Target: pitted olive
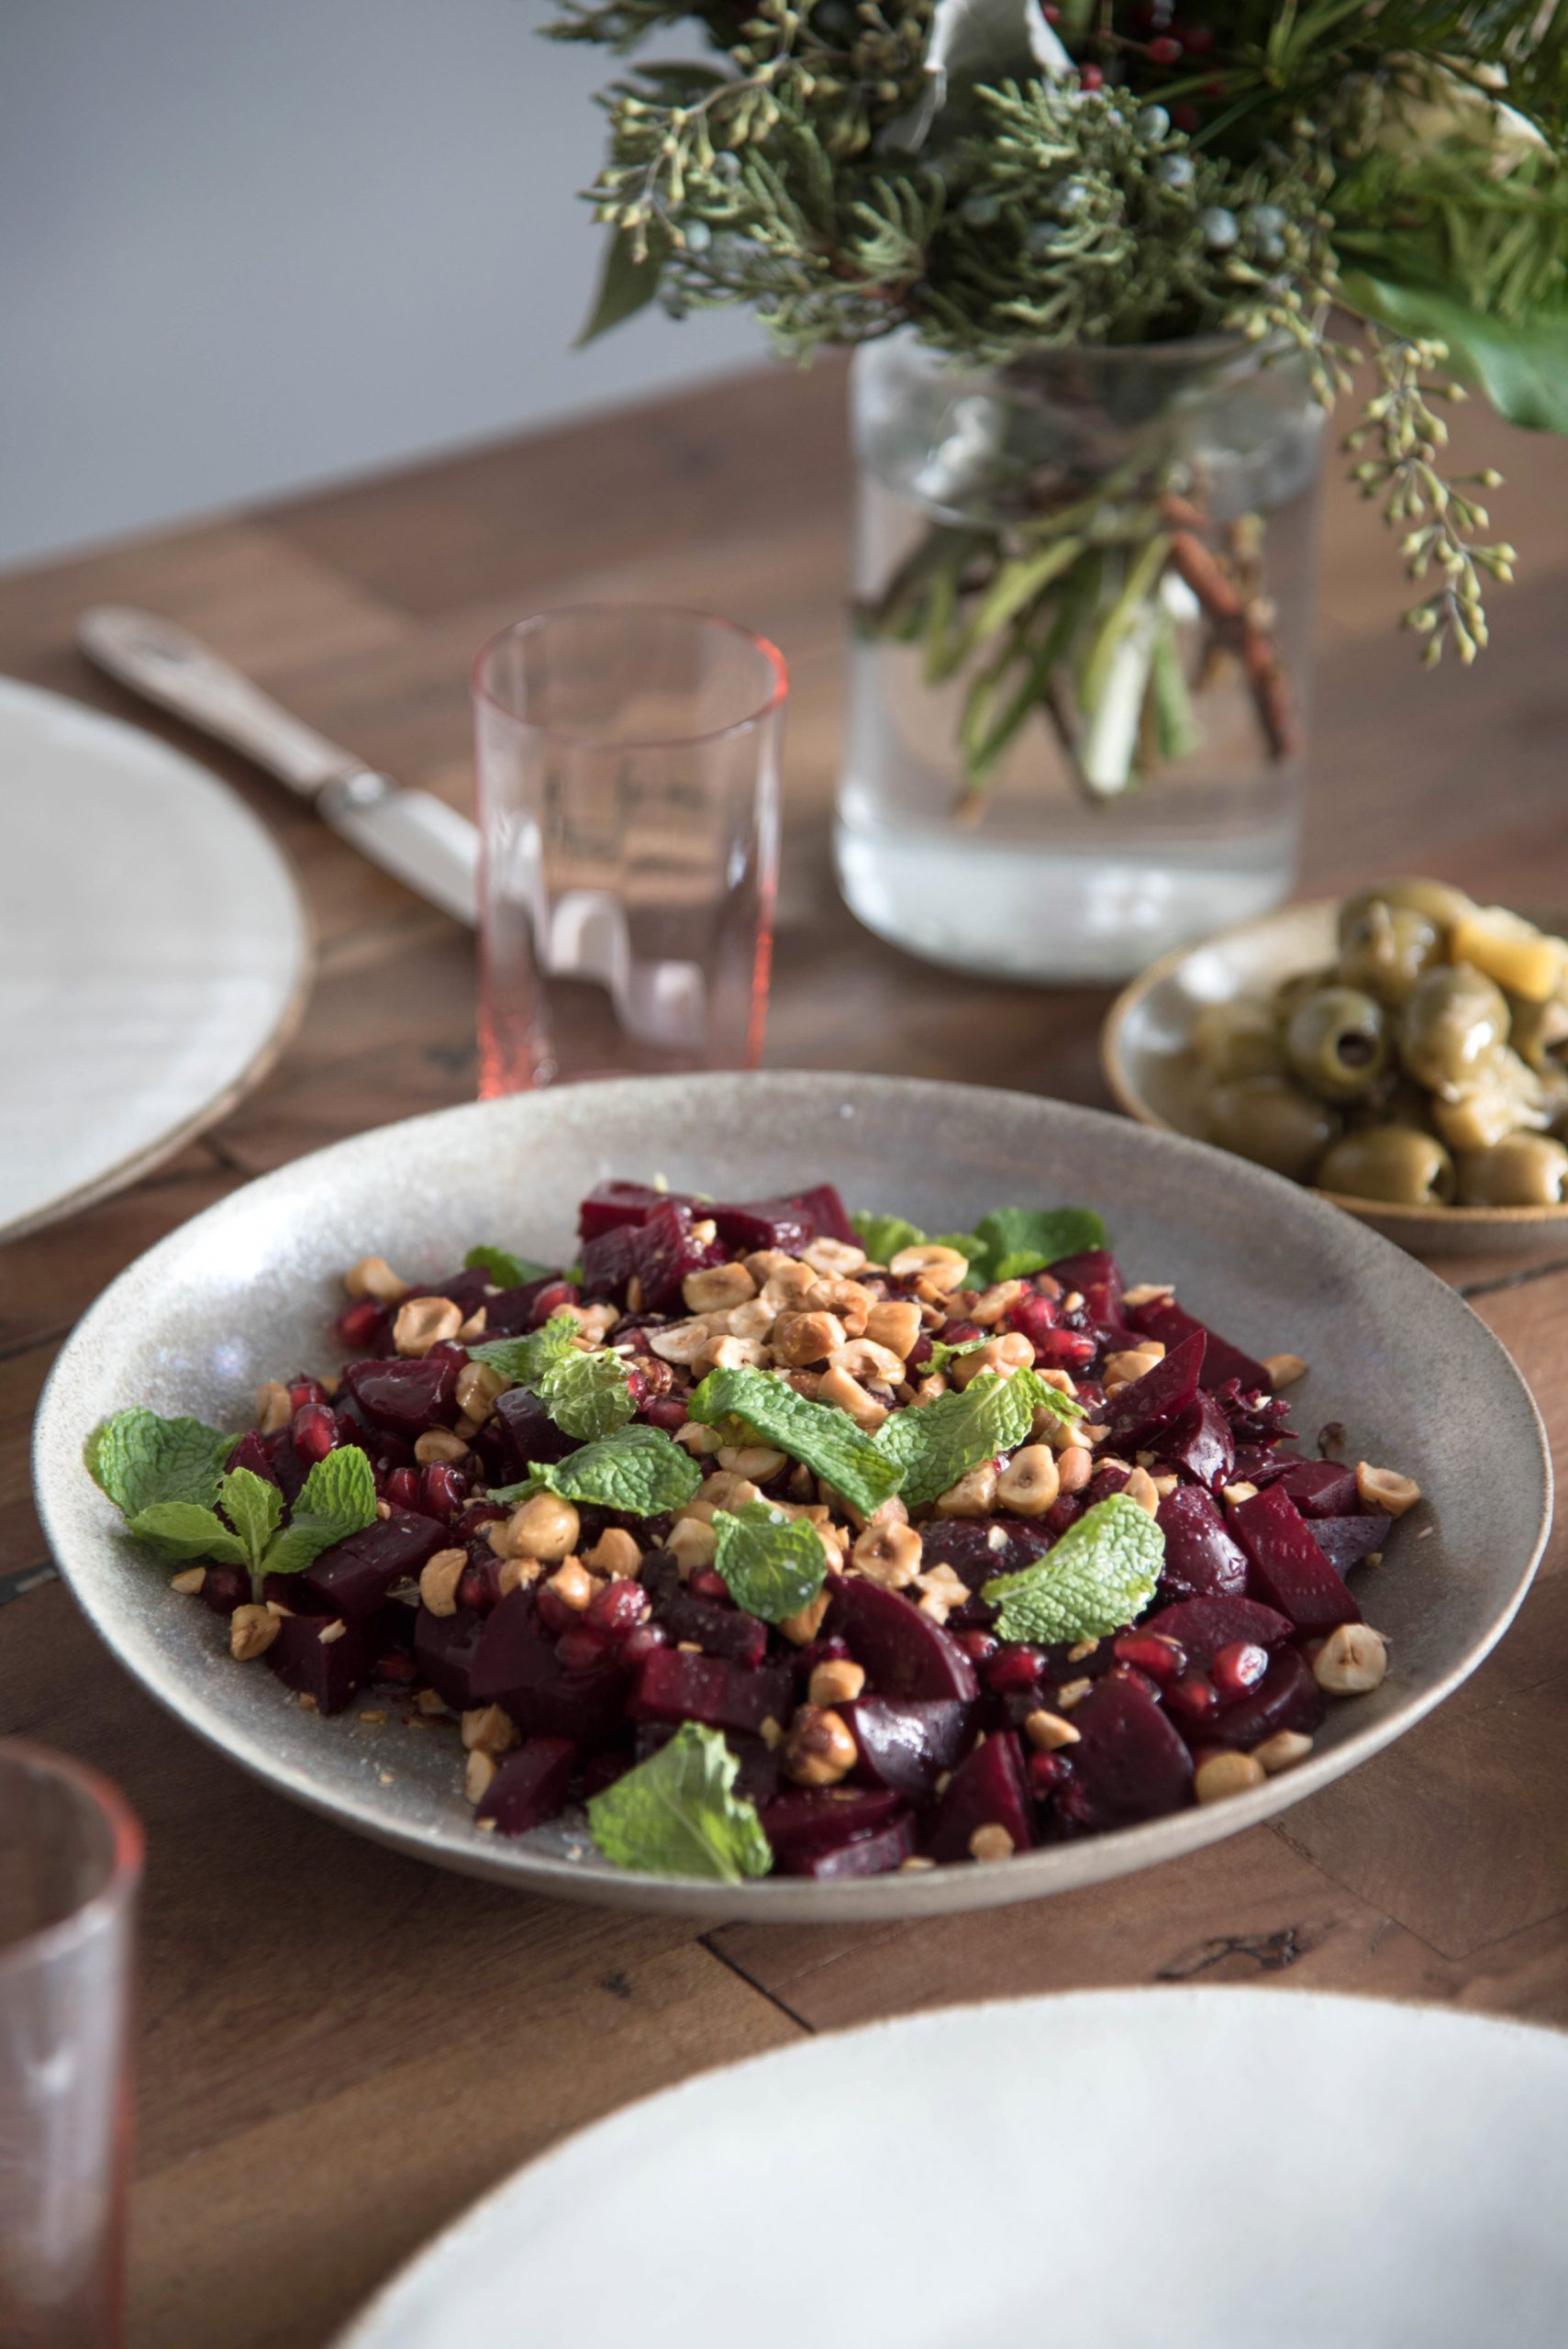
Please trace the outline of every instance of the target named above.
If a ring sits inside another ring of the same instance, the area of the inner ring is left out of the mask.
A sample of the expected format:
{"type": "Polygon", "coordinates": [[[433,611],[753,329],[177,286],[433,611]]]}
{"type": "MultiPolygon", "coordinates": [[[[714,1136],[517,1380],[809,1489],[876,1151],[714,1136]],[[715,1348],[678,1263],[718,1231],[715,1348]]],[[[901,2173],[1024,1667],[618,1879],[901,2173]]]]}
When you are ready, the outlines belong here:
{"type": "Polygon", "coordinates": [[[1207,1104],[1209,1138],[1221,1147],[1300,1182],[1309,1181],[1318,1160],[1340,1130],[1338,1114],[1283,1076],[1262,1075],[1231,1081],[1213,1088],[1207,1104]]]}
{"type": "Polygon", "coordinates": [[[1325,1154],[1318,1169],[1317,1183],[1324,1189],[1399,1205],[1448,1204],[1453,1199],[1457,1179],[1453,1161],[1440,1141],[1430,1134],[1404,1126],[1385,1125],[1346,1135],[1325,1154]]]}
{"type": "Polygon", "coordinates": [[[1460,1157],[1460,1203],[1465,1206],[1507,1207],[1556,1204],[1568,1197],[1568,1150],[1561,1141],[1539,1133],[1514,1132],[1486,1149],[1460,1157]]]}
{"type": "Polygon", "coordinates": [[[1543,1128],[1548,1121],[1542,1081],[1507,1045],[1499,1045],[1484,1053],[1463,1083],[1432,1097],[1432,1123],[1449,1147],[1457,1152],[1484,1150],[1517,1130],[1543,1128]]]}
{"type": "Polygon", "coordinates": [[[1404,1008],[1399,1039],[1404,1066],[1418,1082],[1431,1089],[1458,1089],[1472,1079],[1478,1063],[1507,1035],[1509,1018],[1507,999],[1494,983],[1468,966],[1440,966],[1423,974],[1404,1008]]]}
{"type": "Polygon", "coordinates": [[[1442,961],[1442,940],[1439,926],[1413,907],[1392,907],[1380,898],[1369,902],[1352,922],[1341,922],[1339,973],[1345,985],[1364,990],[1387,1006],[1404,1004],[1424,973],[1442,961]]]}
{"type": "Polygon", "coordinates": [[[1285,1030],[1286,1058],[1296,1078],[1330,1102],[1346,1102],[1368,1094],[1380,1077],[1388,1055],[1384,1011],[1373,997],[1354,988],[1336,985],[1303,997],[1293,1009],[1285,1030]]]}
{"type": "Polygon", "coordinates": [[[1403,876],[1349,897],[1341,905],[1339,917],[1341,943],[1367,906],[1379,901],[1392,908],[1407,908],[1426,918],[1444,932],[1475,910],[1474,901],[1463,891],[1450,884],[1420,876],[1403,876]]]}

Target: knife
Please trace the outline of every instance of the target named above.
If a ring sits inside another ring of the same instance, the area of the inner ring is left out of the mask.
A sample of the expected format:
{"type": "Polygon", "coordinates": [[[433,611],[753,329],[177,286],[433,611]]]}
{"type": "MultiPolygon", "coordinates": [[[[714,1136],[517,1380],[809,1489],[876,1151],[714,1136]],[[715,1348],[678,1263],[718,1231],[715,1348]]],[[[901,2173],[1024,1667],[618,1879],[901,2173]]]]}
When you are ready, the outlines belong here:
{"type": "Polygon", "coordinates": [[[131,607],[101,604],[83,611],[78,621],[78,644],[95,663],[129,688],[243,753],[304,797],[335,831],[411,889],[470,927],[476,925],[479,835],[474,824],[429,792],[400,786],[290,713],[195,636],[172,623],[131,607]]]}

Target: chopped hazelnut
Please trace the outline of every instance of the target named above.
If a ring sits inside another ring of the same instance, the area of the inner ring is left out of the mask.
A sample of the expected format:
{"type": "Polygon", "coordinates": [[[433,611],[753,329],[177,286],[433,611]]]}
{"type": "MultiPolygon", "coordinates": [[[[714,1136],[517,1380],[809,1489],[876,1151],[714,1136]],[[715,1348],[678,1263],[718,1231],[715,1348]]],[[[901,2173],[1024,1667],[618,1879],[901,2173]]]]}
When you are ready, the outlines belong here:
{"type": "Polygon", "coordinates": [[[1201,1806],[1251,1790],[1265,1783],[1265,1769],[1253,1754],[1240,1752],[1220,1751],[1208,1753],[1195,1766],[1193,1783],[1195,1798],[1201,1806]]]}
{"type": "Polygon", "coordinates": [[[1263,1358],[1262,1364],[1273,1389],[1277,1392],[1295,1383],[1307,1374],[1308,1365],[1305,1359],[1295,1353],[1283,1353],[1263,1358]]]}
{"type": "Polygon", "coordinates": [[[888,1408],[871,1395],[848,1370],[836,1364],[822,1375],[817,1390],[817,1400],[842,1410],[864,1431],[872,1432],[888,1418],[888,1408]]]}
{"type": "Polygon", "coordinates": [[[1059,1497],[1061,1479],[1057,1459],[1048,1444],[1030,1443],[1015,1452],[1007,1466],[997,1475],[995,1497],[999,1505],[1009,1512],[1027,1518],[1041,1516],[1051,1508],[1059,1497]]]}
{"type": "Polygon", "coordinates": [[[799,1786],[824,1787],[839,1783],[856,1764],[859,1750],[847,1725],[835,1710],[808,1705],[798,1708],[781,1751],[781,1765],[785,1776],[799,1786]]]}
{"type": "Polygon", "coordinates": [[[1059,1714],[1044,1708],[1037,1708],[1027,1716],[1024,1722],[1025,1732],[1030,1743],[1039,1751],[1050,1752],[1081,1742],[1081,1732],[1059,1714]]]}
{"type": "Polygon", "coordinates": [[[1061,1493],[1069,1495],[1083,1491],[1092,1480],[1095,1471],[1094,1456],[1086,1446],[1074,1444],[1063,1452],[1059,1457],[1059,1482],[1061,1493]]]}
{"type": "Polygon", "coordinates": [[[774,1308],[758,1298],[728,1308],[711,1311],[705,1316],[711,1337],[729,1336],[760,1343],[769,1339],[776,1316],[774,1308]]]}
{"type": "Polygon", "coordinates": [[[804,1609],[780,1620],[778,1627],[784,1637],[796,1646],[807,1646],[815,1638],[827,1613],[829,1601],[829,1593],[824,1588],[804,1609]]]}
{"type": "Polygon", "coordinates": [[[1222,1497],[1229,1505],[1235,1506],[1256,1496],[1259,1489],[1251,1480],[1242,1479],[1222,1487],[1222,1497]]]}
{"type": "Polygon", "coordinates": [[[677,1431],[675,1440],[695,1458],[715,1456],[722,1447],[722,1437],[713,1429],[700,1422],[687,1421],[677,1431]]]}
{"type": "Polygon", "coordinates": [[[1104,1390],[1107,1397],[1142,1377],[1163,1359],[1165,1350],[1162,1344],[1151,1341],[1142,1347],[1113,1353],[1106,1360],[1102,1377],[1104,1390]]]}
{"type": "Polygon", "coordinates": [[[455,1389],[455,1399],[462,1413],[477,1425],[483,1425],[494,1413],[495,1401],[507,1384],[502,1375],[488,1364],[471,1362],[458,1375],[455,1389]]]}
{"type": "Polygon", "coordinates": [[[705,1319],[693,1318],[649,1332],[647,1341],[650,1352],[659,1359],[671,1364],[690,1365],[710,1342],[712,1335],[705,1319]]]}
{"type": "Polygon", "coordinates": [[[914,1280],[927,1286],[935,1297],[949,1295],[962,1286],[968,1271],[968,1260],[957,1250],[934,1242],[910,1246],[895,1253],[887,1268],[895,1279],[914,1280]]]}
{"type": "Polygon", "coordinates": [[[502,1560],[497,1580],[500,1595],[505,1598],[517,1588],[529,1586],[539,1579],[543,1573],[543,1563],[534,1557],[508,1556],[502,1560]]]}
{"type": "Polygon", "coordinates": [[[946,1623],[949,1613],[967,1603],[970,1594],[967,1586],[948,1563],[940,1563],[916,1577],[916,1585],[923,1593],[918,1610],[940,1626],[946,1623]]]}
{"type": "Polygon", "coordinates": [[[578,1558],[570,1555],[562,1561],[554,1574],[549,1577],[545,1586],[550,1589],[562,1603],[578,1612],[584,1611],[595,1595],[595,1581],[578,1558]]]}
{"type": "Polygon", "coordinates": [[[486,1792],[496,1775],[497,1764],[489,1752],[476,1747],[468,1753],[464,1773],[464,1792],[471,1804],[477,1805],[486,1792]]]}
{"type": "Polygon", "coordinates": [[[1313,1737],[1304,1732],[1283,1730],[1275,1732],[1252,1749],[1253,1757],[1268,1776],[1277,1775],[1298,1765],[1313,1748],[1313,1737]]]}
{"type": "Polygon", "coordinates": [[[556,1564],[576,1550],[581,1530],[579,1514],[574,1505],[554,1494],[542,1491],[522,1504],[511,1516],[506,1528],[508,1550],[512,1555],[537,1559],[549,1564],[556,1564]]]}
{"type": "Polygon", "coordinates": [[[380,1255],[370,1255],[359,1261],[343,1276],[343,1288],[351,1298],[370,1298],[384,1304],[399,1304],[407,1297],[409,1285],[401,1279],[380,1255]]]}
{"type": "Polygon", "coordinates": [[[288,1388],[280,1382],[265,1382],[257,1388],[255,1399],[256,1425],[259,1432],[265,1435],[276,1432],[290,1424],[293,1415],[293,1407],[288,1388]]]}
{"type": "Polygon", "coordinates": [[[1381,1634],[1366,1624],[1345,1623],[1332,1631],[1312,1658],[1312,1670],[1318,1686],[1328,1694],[1349,1697],[1371,1692],[1383,1683],[1387,1668],[1386,1642],[1381,1634]]]}
{"type": "Polygon", "coordinates": [[[171,1577],[171,1588],[183,1595],[199,1596],[205,1585],[206,1569],[199,1564],[177,1573],[171,1577]]]}
{"type": "Polygon", "coordinates": [[[394,1327],[394,1341],[398,1355],[421,1359],[438,1343],[455,1339],[464,1319],[461,1308],[443,1297],[423,1297],[409,1300],[399,1308],[394,1327]]]}
{"type": "Polygon", "coordinates": [[[584,1564],[596,1574],[615,1579],[632,1579],[639,1574],[642,1562],[642,1552],[634,1536],[625,1529],[611,1528],[603,1532],[593,1547],[584,1553],[584,1564]]]}
{"type": "Polygon", "coordinates": [[[754,1445],[722,1445],[717,1453],[720,1469],[759,1486],[778,1475],[786,1464],[786,1454],[776,1448],[754,1445]]]}
{"type": "Polygon", "coordinates": [[[462,1323],[457,1334],[460,1342],[472,1345],[483,1339],[485,1333],[487,1322],[487,1308],[482,1304],[462,1323]]]}
{"type": "Polygon", "coordinates": [[[1124,1291],[1122,1301],[1123,1307],[1135,1309],[1150,1305],[1167,1301],[1174,1296],[1173,1285],[1155,1283],[1141,1283],[1124,1291]]]}
{"type": "Polygon", "coordinates": [[[453,1464],[467,1457],[469,1447],[455,1432],[437,1427],[424,1431],[417,1438],[414,1448],[416,1460],[419,1464],[453,1464]]]}
{"type": "Polygon", "coordinates": [[[328,1621],[317,1634],[320,1644],[331,1644],[342,1639],[346,1634],[348,1627],[346,1620],[339,1617],[328,1621]]]}
{"type": "Polygon", "coordinates": [[[921,1331],[919,1307],[911,1300],[880,1302],[873,1306],[868,1316],[864,1335],[872,1341],[889,1350],[902,1360],[906,1359],[921,1331]]]}
{"type": "Polygon", "coordinates": [[[745,1303],[757,1296],[757,1283],[742,1263],[729,1263],[700,1269],[686,1275],[682,1284],[682,1297],[689,1312],[694,1315],[720,1310],[745,1303]]]}
{"type": "Polygon", "coordinates": [[[1421,1500],[1421,1489],[1415,1481],[1394,1471],[1374,1466],[1363,1461],[1358,1464],[1356,1474],[1357,1494],[1370,1508],[1398,1518],[1421,1500]]]}
{"type": "Polygon", "coordinates": [[[807,1693],[809,1704],[820,1708],[828,1708],[858,1698],[865,1687],[866,1672],[860,1664],[847,1660],[830,1659],[817,1665],[811,1674],[807,1693]]]}
{"type": "Polygon", "coordinates": [[[1152,1517],[1157,1516],[1161,1497],[1155,1482],[1144,1467],[1135,1466],[1122,1490],[1125,1496],[1152,1517]]]}
{"type": "Polygon", "coordinates": [[[281,1627],[281,1615],[263,1605],[246,1604],[237,1608],[229,1617],[229,1649],[231,1656],[238,1661],[250,1661],[264,1653],[277,1637],[281,1627]]]}
{"type": "Polygon", "coordinates": [[[856,1380],[869,1379],[884,1386],[897,1384],[904,1377],[904,1361],[896,1352],[867,1337],[851,1337],[831,1356],[830,1368],[841,1370],[856,1380]]]}
{"type": "Polygon", "coordinates": [[[983,1865],[1009,1859],[1015,1852],[1014,1841],[1005,1827],[995,1822],[988,1822],[976,1827],[969,1838],[968,1849],[972,1858],[983,1865]]]}
{"type": "Polygon", "coordinates": [[[994,1463],[986,1462],[973,1469],[939,1497],[933,1507],[937,1518],[969,1518],[988,1515],[995,1505],[997,1487],[997,1472],[994,1463]]]}
{"type": "Polygon", "coordinates": [[[779,1361],[791,1368],[803,1368],[824,1363],[847,1341],[843,1324],[835,1315],[825,1312],[784,1312],[780,1314],[773,1327],[773,1348],[779,1361]]]}
{"type": "Polygon", "coordinates": [[[430,1614],[439,1617],[449,1617],[456,1613],[458,1586],[466,1569],[467,1559],[464,1548],[453,1547],[437,1552],[422,1567],[418,1579],[419,1599],[430,1614]]]}
{"type": "Polygon", "coordinates": [[[461,1717],[462,1742],[465,1749],[498,1755],[512,1750],[519,1742],[519,1733],[514,1722],[499,1705],[491,1704],[464,1710],[461,1717]]]}
{"type": "Polygon", "coordinates": [[[710,1336],[691,1363],[694,1374],[699,1376],[713,1369],[762,1368],[770,1364],[770,1349],[760,1341],[727,1335],[710,1336]]]}
{"type": "Polygon", "coordinates": [[[736,1510],[762,1497],[759,1486],[747,1475],[723,1465],[704,1482],[698,1504],[706,1502],[711,1509],[736,1510]]]}
{"type": "Polygon", "coordinates": [[[771,1752],[776,1751],[784,1742],[784,1732],[781,1724],[773,1715],[764,1717],[760,1724],[759,1733],[765,1747],[771,1752]]]}
{"type": "Polygon", "coordinates": [[[673,1525],[665,1546],[674,1557],[683,1580],[699,1568],[711,1564],[717,1553],[717,1536],[711,1524],[682,1516],[673,1525]]]}
{"type": "Polygon", "coordinates": [[[1063,1685],[1057,1691],[1056,1704],[1059,1711],[1073,1710],[1090,1692],[1094,1684],[1090,1677],[1083,1676],[1063,1685]]]}
{"type": "Polygon", "coordinates": [[[924,1546],[919,1533],[911,1526],[873,1520],[855,1540],[851,1555],[853,1570],[889,1589],[901,1589],[913,1582],[920,1567],[924,1546]]]}
{"type": "Polygon", "coordinates": [[[1012,1279],[991,1286],[978,1295],[964,1316],[981,1328],[991,1328],[1009,1311],[1025,1291],[1025,1283],[1019,1279],[1012,1279]]]}
{"type": "Polygon", "coordinates": [[[802,1261],[825,1275],[846,1278],[862,1269],[869,1259],[863,1247],[825,1237],[817,1237],[802,1252],[802,1261]]]}
{"type": "Polygon", "coordinates": [[[1033,1366],[1034,1350],[1031,1341],[1021,1332],[1008,1332],[993,1339],[969,1353],[957,1357],[951,1364],[949,1374],[954,1385],[962,1389],[987,1371],[1003,1378],[1012,1377],[1018,1370],[1033,1366]]]}

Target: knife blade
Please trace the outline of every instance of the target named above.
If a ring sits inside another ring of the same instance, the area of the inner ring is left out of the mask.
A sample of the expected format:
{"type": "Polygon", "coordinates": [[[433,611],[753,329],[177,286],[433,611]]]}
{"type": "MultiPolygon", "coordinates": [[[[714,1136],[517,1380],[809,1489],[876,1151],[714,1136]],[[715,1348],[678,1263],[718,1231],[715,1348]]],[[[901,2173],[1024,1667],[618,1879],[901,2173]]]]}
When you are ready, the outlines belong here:
{"type": "Polygon", "coordinates": [[[428,791],[400,786],[288,711],[196,637],[175,624],[129,607],[99,604],[80,614],[77,631],[80,647],[98,666],[141,696],[241,752],[310,802],[322,819],[363,854],[417,893],[471,927],[477,923],[478,830],[471,821],[428,791]]]}

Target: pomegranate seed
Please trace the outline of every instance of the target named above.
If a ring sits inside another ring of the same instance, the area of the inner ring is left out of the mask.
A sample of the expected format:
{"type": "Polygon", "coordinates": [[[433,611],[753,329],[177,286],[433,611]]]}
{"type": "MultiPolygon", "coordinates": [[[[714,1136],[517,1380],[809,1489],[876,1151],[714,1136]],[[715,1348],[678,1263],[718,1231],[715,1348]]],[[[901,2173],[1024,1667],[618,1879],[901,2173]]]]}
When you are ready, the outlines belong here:
{"type": "Polygon", "coordinates": [[[1174,64],[1183,54],[1183,41],[1172,36],[1160,36],[1150,41],[1147,53],[1151,62],[1161,65],[1174,64]]]}
{"type": "Polygon", "coordinates": [[[1035,1752],[1030,1754],[1027,1765],[1027,1773],[1031,1792],[1040,1800],[1048,1798],[1071,1776],[1071,1766],[1059,1753],[1051,1752],[1035,1752]]]}
{"type": "Polygon", "coordinates": [[[495,1562],[497,1571],[483,1564],[474,1564],[466,1569],[459,1583],[458,1597],[460,1606],[484,1614],[491,1611],[498,1601],[498,1562],[495,1562]]]}
{"type": "Polygon", "coordinates": [[[1160,1636],[1128,1631],[1118,1635],[1114,1642],[1114,1653],[1119,1661],[1131,1666],[1163,1687],[1181,1677],[1187,1668],[1186,1654],[1177,1644],[1160,1636]]]}
{"type": "Polygon", "coordinates": [[[1085,63],[1079,68],[1081,86],[1084,91],[1096,92],[1104,86],[1105,75],[1102,69],[1092,63],[1085,63]]]}
{"type": "Polygon", "coordinates": [[[290,1382],[288,1389],[292,1408],[296,1413],[307,1405],[326,1404],[327,1398],[326,1390],[314,1376],[301,1374],[290,1382]]]}
{"type": "Polygon", "coordinates": [[[1062,1368],[1070,1372],[1085,1367],[1093,1359],[1096,1350],[1095,1339],[1087,1334],[1053,1327],[1042,1338],[1034,1340],[1037,1366],[1062,1368]]]}
{"type": "Polygon", "coordinates": [[[336,1416],[324,1402],[307,1401],[295,1411],[291,1427],[292,1441],[300,1457],[313,1464],[321,1461],[338,1445],[338,1429],[336,1416]]]}
{"type": "Polygon", "coordinates": [[[1130,1684],[1152,1700],[1158,1701],[1164,1692],[1159,1684],[1135,1665],[1118,1662],[1106,1675],[1109,1679],[1130,1684]]]}
{"type": "Polygon", "coordinates": [[[350,1304],[338,1318],[334,1325],[335,1336],[346,1353],[355,1357],[378,1356],[387,1348],[391,1334],[391,1318],[384,1308],[367,1297],[350,1304]]]}
{"type": "Polygon", "coordinates": [[[921,1330],[906,1358],[906,1371],[911,1374],[923,1373],[930,1360],[934,1341],[929,1331],[921,1330]]]}
{"type": "Polygon", "coordinates": [[[539,1616],[547,1630],[559,1635],[566,1635],[577,1630],[582,1620],[579,1612],[568,1605],[559,1593],[545,1584],[538,1586],[537,1599],[539,1616]]]}
{"type": "Polygon", "coordinates": [[[1241,1697],[1252,1688],[1267,1671],[1270,1657],[1265,1648],[1251,1642],[1239,1641],[1226,1645],[1215,1653],[1210,1669],[1214,1685],[1223,1701],[1229,1701],[1241,1697]]]}
{"type": "Polygon", "coordinates": [[[558,1641],[556,1651],[557,1659],[565,1670],[589,1670],[602,1662],[606,1653],[605,1644],[588,1630],[578,1628],[564,1632],[558,1641]]]}
{"type": "Polygon", "coordinates": [[[430,1348],[424,1358],[427,1363],[452,1362],[459,1368],[465,1366],[469,1358],[466,1347],[453,1341],[442,1341],[430,1348]]]}
{"type": "Polygon", "coordinates": [[[468,1477],[446,1463],[431,1463],[423,1467],[419,1478],[417,1508],[426,1515],[444,1519],[451,1517],[466,1500],[469,1489],[468,1477]]]}
{"type": "Polygon", "coordinates": [[[649,1398],[640,1408],[639,1415],[641,1421],[673,1435],[686,1421],[687,1414],[684,1399],[672,1396],[656,1396],[649,1398]]]}
{"type": "Polygon", "coordinates": [[[1022,1297],[1015,1304],[1008,1318],[1015,1330],[1028,1336],[1038,1348],[1049,1336],[1056,1325],[1057,1316],[1055,1306],[1048,1297],[1029,1295],[1022,1297]]]}
{"type": "Polygon", "coordinates": [[[949,1322],[940,1332],[940,1341],[944,1344],[952,1345],[967,1343],[988,1334],[981,1330],[980,1326],[971,1321],[955,1319],[949,1322]]]}
{"type": "Polygon", "coordinates": [[[648,1593],[633,1579],[617,1579],[596,1592],[586,1611],[585,1625],[600,1636],[619,1642],[635,1630],[647,1615],[651,1603],[648,1593]]]}
{"type": "Polygon", "coordinates": [[[1183,50],[1190,56],[1205,56],[1213,49],[1216,38],[1214,28],[1206,23],[1184,26],[1181,40],[1183,50]]]}
{"type": "Polygon", "coordinates": [[[503,1520],[507,1513],[501,1506],[493,1503],[476,1502],[469,1505],[463,1511],[453,1528],[453,1532],[465,1538],[471,1538],[488,1523],[503,1520]]]}
{"type": "Polygon", "coordinates": [[[579,1291],[573,1284],[561,1280],[543,1288],[535,1299],[532,1309],[531,1325],[539,1328],[563,1307],[579,1302],[579,1291]]]}
{"type": "Polygon", "coordinates": [[[656,1650],[667,1644],[667,1633],[659,1624],[644,1622],[636,1627],[622,1642],[620,1652],[622,1661],[628,1664],[639,1664],[656,1650]]]}
{"type": "Polygon", "coordinates": [[[1213,1685],[1202,1673],[1192,1671],[1184,1674],[1173,1684],[1167,1693],[1167,1700],[1171,1709],[1190,1724],[1197,1725],[1212,1718],[1218,1709],[1218,1696],[1213,1685]]]}
{"type": "Polygon", "coordinates": [[[998,1696],[1019,1692],[1035,1687],[1044,1673],[1046,1659],[1038,1649],[1027,1644],[1002,1647],[986,1660],[984,1675],[986,1687],[998,1696]]]}
{"type": "Polygon", "coordinates": [[[635,1363],[624,1363],[623,1367],[628,1391],[634,1410],[641,1406],[649,1397],[649,1385],[644,1370],[635,1363]]]}
{"type": "Polygon", "coordinates": [[[983,1664],[997,1653],[999,1642],[990,1634],[980,1630],[962,1631],[953,1635],[957,1645],[973,1664],[983,1664]]]}
{"type": "Polygon", "coordinates": [[[416,1511],[419,1501],[419,1479],[416,1471],[407,1467],[399,1467],[391,1471],[385,1477],[383,1497],[395,1508],[416,1511]]]}
{"type": "Polygon", "coordinates": [[[710,1600],[725,1604],[731,1604],[731,1593],[724,1578],[715,1570],[705,1568],[693,1572],[686,1586],[693,1595],[710,1600]]]}

